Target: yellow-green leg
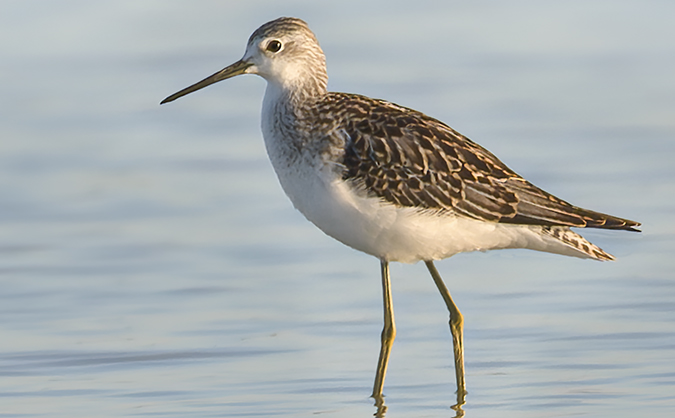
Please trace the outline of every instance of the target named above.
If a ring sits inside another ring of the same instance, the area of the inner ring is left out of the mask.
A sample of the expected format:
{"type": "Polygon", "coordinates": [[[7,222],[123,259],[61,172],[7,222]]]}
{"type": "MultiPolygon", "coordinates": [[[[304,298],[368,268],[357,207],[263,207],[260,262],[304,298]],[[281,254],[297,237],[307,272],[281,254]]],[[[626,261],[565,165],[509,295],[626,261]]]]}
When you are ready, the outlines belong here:
{"type": "Polygon", "coordinates": [[[453,345],[455,368],[457,391],[457,404],[454,409],[461,409],[461,406],[465,403],[466,391],[464,365],[463,328],[463,316],[453,301],[451,296],[440,275],[432,261],[424,261],[432,277],[444,300],[450,315],[449,325],[453,340],[453,345]]]}
{"type": "Polygon", "coordinates": [[[383,417],[386,410],[382,393],[387,368],[392,346],[396,335],[390,279],[389,270],[389,265],[387,261],[381,259],[381,270],[383,294],[384,316],[384,325],[381,336],[381,349],[378,362],[372,396],[375,400],[378,411],[383,417]]]}

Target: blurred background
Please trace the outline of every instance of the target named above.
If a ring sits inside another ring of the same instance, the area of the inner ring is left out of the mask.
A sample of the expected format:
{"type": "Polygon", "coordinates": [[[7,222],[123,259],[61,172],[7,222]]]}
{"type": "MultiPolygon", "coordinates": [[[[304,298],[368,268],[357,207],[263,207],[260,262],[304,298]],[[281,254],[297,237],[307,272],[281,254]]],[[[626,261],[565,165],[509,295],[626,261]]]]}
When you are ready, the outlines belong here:
{"type": "MultiPolygon", "coordinates": [[[[331,90],[353,92],[389,100],[435,116],[481,144],[533,183],[574,204],[643,222],[643,234],[585,230],[584,236],[619,258],[615,263],[601,263],[521,250],[463,254],[437,264],[466,319],[467,417],[594,417],[671,416],[675,406],[675,179],[675,2],[653,0],[417,2],[212,1],[171,2],[152,0],[114,2],[5,0],[0,21],[0,417],[239,416],[256,417],[373,416],[370,394],[379,348],[382,313],[378,261],[331,240],[302,218],[282,193],[266,156],[259,128],[264,81],[254,76],[234,78],[161,107],[158,101],[241,58],[248,36],[264,22],[284,15],[306,19],[327,54],[331,90]]],[[[392,265],[393,289],[398,331],[385,387],[388,417],[450,417],[455,381],[446,309],[423,265],[392,265]]]]}

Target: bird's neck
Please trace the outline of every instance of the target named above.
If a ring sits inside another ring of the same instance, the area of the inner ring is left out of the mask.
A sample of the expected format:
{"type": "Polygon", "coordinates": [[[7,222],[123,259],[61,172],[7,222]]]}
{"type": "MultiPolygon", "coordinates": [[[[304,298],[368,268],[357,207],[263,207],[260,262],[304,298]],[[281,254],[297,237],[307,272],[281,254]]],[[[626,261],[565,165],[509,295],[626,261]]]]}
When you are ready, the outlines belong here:
{"type": "Polygon", "coordinates": [[[283,101],[292,106],[302,105],[304,102],[317,100],[325,95],[327,91],[326,80],[312,77],[306,78],[295,78],[290,80],[286,80],[282,82],[268,81],[268,84],[265,97],[279,101],[283,101]]]}
{"type": "Polygon", "coordinates": [[[268,80],[267,86],[263,102],[263,113],[271,117],[276,118],[282,117],[286,118],[299,116],[306,108],[322,98],[327,92],[326,84],[328,78],[306,77],[296,77],[298,78],[289,79],[282,81],[272,80],[268,80]]]}
{"type": "Polygon", "coordinates": [[[316,103],[327,94],[325,84],[298,87],[284,83],[279,83],[268,80],[267,86],[263,102],[261,126],[268,153],[277,172],[279,167],[290,164],[301,156],[301,152],[307,145],[308,137],[304,128],[307,120],[311,118],[316,103]]]}

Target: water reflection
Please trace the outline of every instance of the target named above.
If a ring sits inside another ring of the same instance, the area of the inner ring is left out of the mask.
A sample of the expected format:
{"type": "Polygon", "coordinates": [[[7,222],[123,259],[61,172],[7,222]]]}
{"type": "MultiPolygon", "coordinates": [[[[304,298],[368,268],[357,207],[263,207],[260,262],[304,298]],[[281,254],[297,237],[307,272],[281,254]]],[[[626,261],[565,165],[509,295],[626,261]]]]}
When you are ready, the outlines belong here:
{"type": "MultiPolygon", "coordinates": [[[[382,418],[386,416],[386,413],[388,409],[385,403],[385,396],[381,395],[373,395],[372,397],[375,401],[376,411],[373,415],[378,418],[382,418]]],[[[454,410],[455,414],[452,418],[460,418],[465,416],[465,412],[462,407],[466,404],[465,400],[466,392],[462,396],[457,392],[457,401],[454,405],[450,406],[450,409],[454,410]]]]}

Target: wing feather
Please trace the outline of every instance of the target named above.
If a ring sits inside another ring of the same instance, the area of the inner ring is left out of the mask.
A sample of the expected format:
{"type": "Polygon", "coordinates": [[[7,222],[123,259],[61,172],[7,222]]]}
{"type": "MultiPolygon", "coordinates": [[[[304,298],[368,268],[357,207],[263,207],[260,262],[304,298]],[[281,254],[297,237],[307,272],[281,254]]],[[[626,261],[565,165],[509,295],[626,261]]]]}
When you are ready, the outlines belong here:
{"type": "Polygon", "coordinates": [[[429,210],[444,211],[482,220],[506,223],[550,226],[583,227],[635,230],[640,223],[576,207],[534,186],[509,168],[490,152],[441,122],[416,111],[398,106],[388,102],[372,99],[363,96],[332,93],[327,100],[341,108],[346,137],[340,163],[344,169],[343,178],[372,195],[397,205],[429,210]]]}

